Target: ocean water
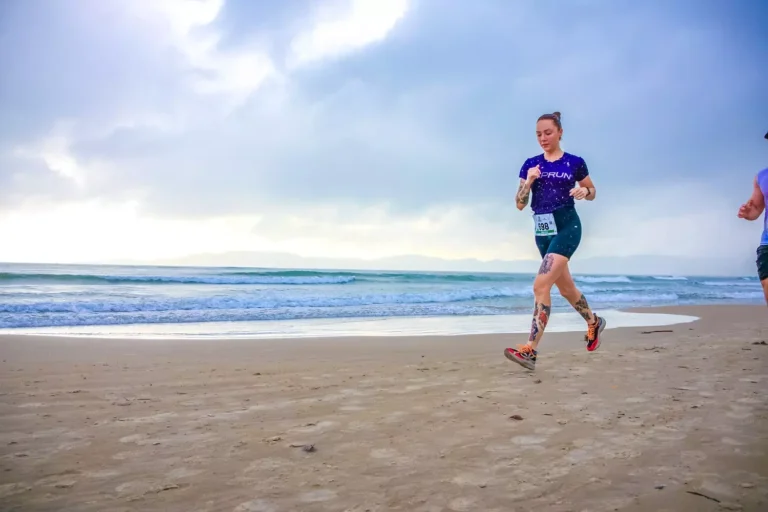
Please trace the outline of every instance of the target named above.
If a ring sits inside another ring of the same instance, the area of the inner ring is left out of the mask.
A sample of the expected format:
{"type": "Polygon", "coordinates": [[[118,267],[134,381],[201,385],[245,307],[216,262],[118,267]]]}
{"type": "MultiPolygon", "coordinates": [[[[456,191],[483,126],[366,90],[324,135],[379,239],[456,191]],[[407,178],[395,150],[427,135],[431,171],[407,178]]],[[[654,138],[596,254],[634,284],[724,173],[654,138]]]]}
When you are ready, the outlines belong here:
{"type": "MultiPolygon", "coordinates": [[[[472,331],[470,319],[484,318],[486,327],[511,316],[527,319],[532,306],[532,274],[432,272],[282,270],[246,268],[0,264],[0,332],[113,335],[228,335],[277,336],[288,333],[310,335],[313,331],[333,334],[345,329],[354,333],[364,333],[376,321],[401,319],[388,327],[397,331],[405,319],[422,318],[421,326],[432,325],[437,329],[428,332],[472,331]]],[[[719,278],[686,276],[574,276],[595,311],[642,306],[745,303],[760,304],[764,298],[756,277],[719,278]]],[[[553,312],[565,312],[564,325],[578,321],[567,302],[553,292],[553,312]]],[[[670,323],[660,317],[655,322],[670,323]]]]}

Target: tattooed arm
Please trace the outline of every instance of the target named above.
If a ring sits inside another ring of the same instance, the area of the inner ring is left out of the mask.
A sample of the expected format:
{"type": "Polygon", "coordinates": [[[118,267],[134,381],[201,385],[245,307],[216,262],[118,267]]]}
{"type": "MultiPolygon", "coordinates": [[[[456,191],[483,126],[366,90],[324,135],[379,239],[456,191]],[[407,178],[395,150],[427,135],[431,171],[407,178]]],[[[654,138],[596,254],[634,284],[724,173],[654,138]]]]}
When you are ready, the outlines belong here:
{"type": "Polygon", "coordinates": [[[540,170],[538,166],[531,167],[523,174],[521,174],[520,183],[516,197],[516,205],[518,209],[522,211],[528,204],[530,197],[531,188],[535,180],[539,178],[540,174],[540,170]],[[521,177],[525,175],[525,180],[521,177]]]}
{"type": "Polygon", "coordinates": [[[516,205],[518,209],[522,211],[528,204],[530,197],[530,189],[531,185],[526,180],[520,179],[520,184],[516,196],[516,205]]]}

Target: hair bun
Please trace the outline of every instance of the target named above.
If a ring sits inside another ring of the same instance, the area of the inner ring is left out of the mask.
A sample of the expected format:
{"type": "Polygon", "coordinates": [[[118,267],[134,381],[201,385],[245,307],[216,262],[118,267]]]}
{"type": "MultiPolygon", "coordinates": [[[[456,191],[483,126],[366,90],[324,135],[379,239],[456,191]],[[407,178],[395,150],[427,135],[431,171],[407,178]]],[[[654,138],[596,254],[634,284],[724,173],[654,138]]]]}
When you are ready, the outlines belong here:
{"type": "Polygon", "coordinates": [[[561,117],[561,113],[558,111],[554,111],[552,115],[554,115],[559,121],[561,117]]]}

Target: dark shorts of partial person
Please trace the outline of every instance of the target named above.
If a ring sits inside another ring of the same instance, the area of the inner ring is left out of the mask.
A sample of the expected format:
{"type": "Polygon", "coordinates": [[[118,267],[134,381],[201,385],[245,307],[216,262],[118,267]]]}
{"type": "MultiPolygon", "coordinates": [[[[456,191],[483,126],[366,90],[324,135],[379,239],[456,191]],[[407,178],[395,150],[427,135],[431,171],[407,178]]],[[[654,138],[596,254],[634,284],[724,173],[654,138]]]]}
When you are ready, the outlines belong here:
{"type": "Polygon", "coordinates": [[[582,227],[580,218],[574,206],[566,206],[552,212],[555,222],[557,230],[557,234],[549,236],[535,236],[536,244],[543,259],[547,253],[559,254],[569,259],[573,256],[580,243],[582,235],[582,227]]]}
{"type": "Polygon", "coordinates": [[[761,281],[768,279],[768,245],[760,245],[757,250],[757,258],[756,262],[757,264],[758,276],[761,281]]]}

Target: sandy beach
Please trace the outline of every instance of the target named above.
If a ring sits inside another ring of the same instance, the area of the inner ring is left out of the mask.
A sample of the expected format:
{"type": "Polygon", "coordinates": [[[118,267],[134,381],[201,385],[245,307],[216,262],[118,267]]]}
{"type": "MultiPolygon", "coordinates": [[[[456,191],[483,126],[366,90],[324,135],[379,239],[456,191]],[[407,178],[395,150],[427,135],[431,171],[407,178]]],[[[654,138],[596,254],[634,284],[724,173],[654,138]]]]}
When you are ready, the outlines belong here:
{"type": "Polygon", "coordinates": [[[669,307],[659,311],[699,316],[700,321],[657,328],[607,329],[600,351],[587,354],[579,333],[554,333],[543,339],[537,371],[529,372],[503,358],[502,348],[524,342],[525,335],[320,338],[289,340],[110,340],[20,336],[0,336],[0,511],[222,511],[245,512],[318,511],[376,512],[381,511],[693,511],[768,510],[768,315],[765,306],[669,307]]]}

